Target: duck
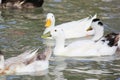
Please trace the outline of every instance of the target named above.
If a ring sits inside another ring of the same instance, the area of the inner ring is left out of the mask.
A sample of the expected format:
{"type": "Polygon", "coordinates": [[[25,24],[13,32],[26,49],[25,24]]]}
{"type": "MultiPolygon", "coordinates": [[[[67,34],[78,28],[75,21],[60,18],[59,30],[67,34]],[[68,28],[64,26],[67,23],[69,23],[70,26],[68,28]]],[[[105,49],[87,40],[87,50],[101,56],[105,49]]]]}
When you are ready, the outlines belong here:
{"type": "Polygon", "coordinates": [[[71,43],[67,45],[65,45],[65,39],[64,30],[60,28],[55,28],[50,32],[52,37],[54,38],[56,42],[55,43],[55,47],[53,51],[53,54],[56,56],[74,57],[87,57],[102,56],[112,55],[116,52],[116,48],[117,49],[119,44],[118,43],[120,40],[120,34],[116,33],[112,33],[108,34],[105,36],[101,36],[101,34],[104,35],[103,33],[104,31],[104,27],[102,22],[100,21],[98,20],[100,19],[95,19],[94,21],[93,19],[92,26],[94,28],[96,28],[95,31],[96,36],[95,34],[94,37],[90,40],[79,40],[71,43]],[[99,40],[98,38],[99,36],[99,40]]]}
{"type": "Polygon", "coordinates": [[[15,57],[9,58],[6,60],[4,60],[4,55],[0,54],[0,66],[1,74],[13,74],[22,73],[20,74],[24,73],[22,74],[27,73],[32,73],[36,72],[43,71],[49,68],[49,59],[51,55],[51,49],[49,48],[47,48],[44,53],[40,54],[37,53],[38,49],[30,50],[28,50],[21,54],[15,57]]]}
{"type": "Polygon", "coordinates": [[[26,9],[30,8],[29,9],[33,8],[40,7],[43,5],[44,1],[45,0],[0,0],[0,7],[4,9],[12,8],[15,9],[21,9],[28,8],[26,9]]]}
{"type": "Polygon", "coordinates": [[[88,29],[91,25],[92,20],[96,18],[97,16],[97,14],[96,14],[92,17],[87,17],[80,20],[74,21],[63,23],[59,25],[56,25],[55,27],[55,17],[53,13],[48,13],[46,19],[46,24],[45,25],[46,29],[44,31],[42,36],[40,37],[45,38],[51,39],[53,38],[46,36],[50,34],[49,32],[53,29],[55,28],[59,28],[63,29],[64,33],[66,39],[76,38],[85,37],[83,36],[93,35],[94,34],[94,30],[91,29],[90,31],[90,28],[88,32],[88,29]]]}

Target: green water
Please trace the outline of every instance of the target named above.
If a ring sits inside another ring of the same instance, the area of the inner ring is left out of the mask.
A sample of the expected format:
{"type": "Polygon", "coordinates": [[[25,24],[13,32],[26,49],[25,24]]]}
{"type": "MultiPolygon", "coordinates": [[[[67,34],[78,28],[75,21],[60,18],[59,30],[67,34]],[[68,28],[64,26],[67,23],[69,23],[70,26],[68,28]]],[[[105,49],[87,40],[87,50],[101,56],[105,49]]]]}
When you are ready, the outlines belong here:
{"type": "MultiPolygon", "coordinates": [[[[45,22],[46,14],[50,12],[54,13],[56,18],[56,25],[59,24],[70,21],[77,20],[84,18],[91,15],[97,14],[99,19],[100,18],[103,22],[103,23],[107,25],[105,28],[105,33],[113,31],[118,32],[120,31],[120,1],[118,0],[45,0],[45,2],[42,8],[31,9],[27,10],[0,10],[1,11],[0,22],[0,48],[4,53],[6,58],[17,55],[23,52],[27,49],[36,47],[40,47],[39,53],[40,51],[41,53],[45,49],[44,40],[40,37],[44,31],[45,27],[44,28],[45,22]]],[[[117,56],[109,56],[109,57],[89,58],[79,58],[75,59],[67,58],[63,58],[52,57],[50,60],[50,67],[48,70],[48,72],[43,75],[6,75],[0,76],[0,80],[120,80],[120,60],[115,58],[120,58],[117,56]]]]}

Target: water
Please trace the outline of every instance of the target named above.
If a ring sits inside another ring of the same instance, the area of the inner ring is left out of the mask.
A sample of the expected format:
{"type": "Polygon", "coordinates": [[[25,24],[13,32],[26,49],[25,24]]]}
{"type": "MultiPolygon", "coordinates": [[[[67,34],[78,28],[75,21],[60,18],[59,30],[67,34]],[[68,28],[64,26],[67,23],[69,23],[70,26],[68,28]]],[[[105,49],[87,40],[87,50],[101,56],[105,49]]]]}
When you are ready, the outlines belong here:
{"type": "MultiPolygon", "coordinates": [[[[1,10],[0,23],[0,48],[5,54],[5,58],[9,58],[9,57],[18,55],[19,54],[27,49],[36,47],[40,47],[40,48],[39,52],[43,53],[42,52],[45,48],[46,45],[43,42],[45,41],[39,36],[41,36],[45,28],[44,27],[46,15],[49,11],[55,14],[56,20],[56,25],[61,23],[80,19],[97,13],[98,17],[106,24],[105,31],[105,33],[112,32],[110,31],[119,32],[120,30],[120,2],[119,0],[46,0],[42,8],[33,9],[27,10],[1,10]]],[[[36,74],[26,75],[2,75],[0,76],[0,80],[120,80],[120,61],[119,56],[114,55],[116,56],[95,57],[81,58],[76,58],[56,57],[52,56],[50,60],[50,68],[45,72],[36,74]]]]}

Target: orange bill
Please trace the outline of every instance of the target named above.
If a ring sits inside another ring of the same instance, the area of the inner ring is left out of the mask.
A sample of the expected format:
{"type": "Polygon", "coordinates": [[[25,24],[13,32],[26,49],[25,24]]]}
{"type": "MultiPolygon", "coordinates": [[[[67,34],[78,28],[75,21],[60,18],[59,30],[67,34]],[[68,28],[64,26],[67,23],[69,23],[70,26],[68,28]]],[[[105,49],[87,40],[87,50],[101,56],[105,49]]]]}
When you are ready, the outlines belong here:
{"type": "Polygon", "coordinates": [[[45,27],[47,28],[51,26],[51,21],[52,20],[48,19],[46,21],[45,27]]]}

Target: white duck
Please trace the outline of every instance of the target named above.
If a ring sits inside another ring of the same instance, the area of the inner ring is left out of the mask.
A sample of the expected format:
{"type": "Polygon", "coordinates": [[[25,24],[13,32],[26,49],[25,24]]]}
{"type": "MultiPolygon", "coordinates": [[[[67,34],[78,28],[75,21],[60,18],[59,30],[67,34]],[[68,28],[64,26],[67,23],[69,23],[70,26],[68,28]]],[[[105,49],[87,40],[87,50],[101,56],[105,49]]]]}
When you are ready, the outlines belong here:
{"type": "Polygon", "coordinates": [[[9,74],[18,73],[28,73],[41,71],[45,70],[49,68],[49,61],[48,61],[50,57],[51,53],[51,51],[49,47],[44,53],[45,54],[37,54],[38,49],[34,50],[27,51],[24,53],[16,57],[8,59],[4,62],[4,58],[3,57],[5,56],[1,55],[0,56],[1,61],[0,62],[3,64],[1,65],[0,66],[4,66],[2,67],[0,67],[2,71],[1,73],[9,74]],[[30,53],[25,53],[28,52],[30,53]],[[18,57],[18,61],[17,59],[18,57]]]}
{"type": "Polygon", "coordinates": [[[51,31],[51,30],[55,28],[59,28],[63,29],[65,37],[66,38],[75,38],[84,37],[89,35],[93,35],[94,34],[94,30],[92,30],[88,31],[87,29],[91,26],[92,20],[96,18],[96,15],[95,15],[92,17],[91,18],[89,17],[76,21],[73,21],[65,23],[55,26],[55,19],[54,14],[50,13],[47,14],[46,23],[45,28],[46,26],[46,28],[44,32],[42,37],[46,37],[47,33],[51,31]]]}
{"type": "Polygon", "coordinates": [[[120,39],[120,35],[118,34],[111,34],[113,33],[106,35],[108,36],[102,37],[104,31],[103,26],[103,25],[98,19],[94,19],[96,20],[93,20],[92,26],[95,30],[95,35],[92,40],[82,40],[74,42],[70,44],[65,47],[65,38],[64,31],[60,28],[56,28],[53,30],[51,32],[52,37],[56,40],[55,47],[53,53],[57,56],[65,56],[74,57],[85,56],[83,57],[88,56],[97,56],[112,55],[114,54],[117,48],[117,41],[118,43],[120,39]]]}

